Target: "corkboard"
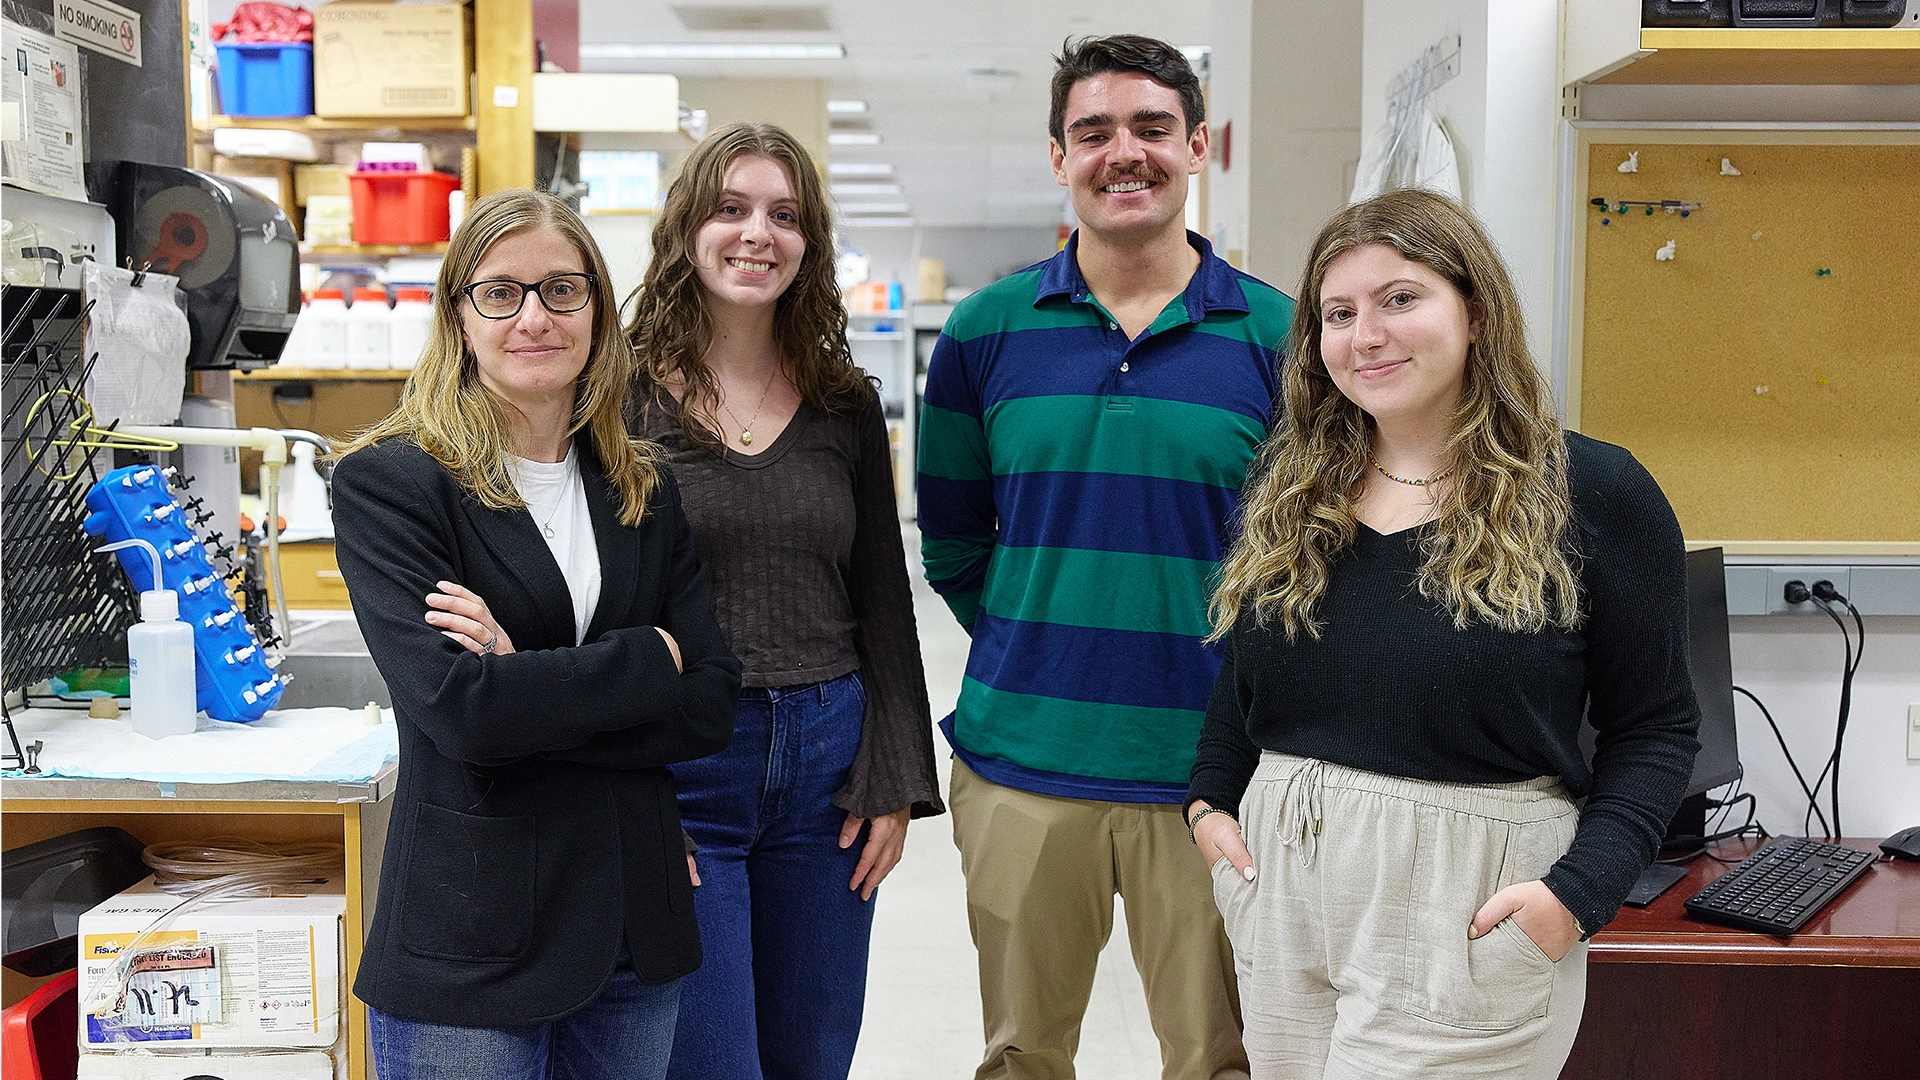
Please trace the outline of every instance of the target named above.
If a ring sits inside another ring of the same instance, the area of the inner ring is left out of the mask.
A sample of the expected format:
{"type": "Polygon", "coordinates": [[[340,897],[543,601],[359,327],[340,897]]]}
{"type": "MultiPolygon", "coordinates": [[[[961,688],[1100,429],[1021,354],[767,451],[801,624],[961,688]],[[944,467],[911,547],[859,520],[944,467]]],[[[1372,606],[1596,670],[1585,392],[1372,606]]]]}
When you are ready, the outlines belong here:
{"type": "Polygon", "coordinates": [[[1920,540],[1920,145],[1602,142],[1597,135],[1588,148],[1576,233],[1584,233],[1584,285],[1575,354],[1578,429],[1632,450],[1662,484],[1690,540],[1888,542],[1920,540]],[[1688,217],[1635,207],[1619,214],[1619,200],[1700,202],[1688,217]],[[1638,172],[1616,171],[1631,151],[1638,151],[1638,172]],[[1655,252],[1675,240],[1674,259],[1658,262],[1655,252]],[[1604,213],[1587,202],[1594,197],[1613,203],[1604,213]],[[1742,175],[1721,175],[1723,157],[1742,175]]]}

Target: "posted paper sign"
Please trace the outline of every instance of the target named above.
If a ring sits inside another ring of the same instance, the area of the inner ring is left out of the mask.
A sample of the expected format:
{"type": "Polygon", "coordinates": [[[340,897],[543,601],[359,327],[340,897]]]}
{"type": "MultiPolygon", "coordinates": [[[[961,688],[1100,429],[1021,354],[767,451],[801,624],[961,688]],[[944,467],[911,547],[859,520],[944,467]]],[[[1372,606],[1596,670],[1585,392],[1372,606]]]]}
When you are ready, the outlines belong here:
{"type": "Polygon", "coordinates": [[[141,16],[134,11],[100,0],[54,0],[55,32],[56,37],[136,66],[143,66],[141,51],[141,16]]]}
{"type": "Polygon", "coordinates": [[[4,69],[0,73],[0,96],[8,105],[7,139],[3,145],[3,170],[7,181],[44,193],[84,201],[83,148],[81,137],[78,50],[72,45],[8,22],[4,25],[4,69]]]}

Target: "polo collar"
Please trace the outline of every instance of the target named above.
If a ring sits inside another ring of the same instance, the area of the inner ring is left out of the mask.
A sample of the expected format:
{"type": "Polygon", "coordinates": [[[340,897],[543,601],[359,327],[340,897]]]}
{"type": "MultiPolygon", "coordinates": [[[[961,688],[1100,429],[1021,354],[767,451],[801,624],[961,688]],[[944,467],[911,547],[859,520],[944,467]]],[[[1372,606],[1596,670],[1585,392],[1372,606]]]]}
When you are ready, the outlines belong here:
{"type": "MultiPolygon", "coordinates": [[[[1190,321],[1199,323],[1211,312],[1249,313],[1250,309],[1234,271],[1225,261],[1215,257],[1210,241],[1189,229],[1186,234],[1189,244],[1199,252],[1201,261],[1183,295],[1190,321]]],[[[1034,303],[1035,308],[1047,300],[1063,297],[1077,303],[1092,302],[1091,292],[1077,265],[1078,232],[1076,228],[1062,250],[1045,263],[1034,303]]]]}

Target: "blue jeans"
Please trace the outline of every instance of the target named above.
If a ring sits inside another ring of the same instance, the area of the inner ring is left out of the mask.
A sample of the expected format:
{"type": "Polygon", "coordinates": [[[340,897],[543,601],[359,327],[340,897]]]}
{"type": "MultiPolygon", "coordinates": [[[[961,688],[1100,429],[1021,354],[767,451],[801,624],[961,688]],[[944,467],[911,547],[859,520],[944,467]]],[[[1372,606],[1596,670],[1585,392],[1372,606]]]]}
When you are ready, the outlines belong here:
{"type": "Polygon", "coordinates": [[[623,948],[613,973],[594,1001],[566,1017],[529,1026],[499,1029],[450,1026],[393,1017],[370,1007],[368,1013],[375,1068],[380,1080],[645,1080],[659,1080],[665,1075],[683,979],[657,986],[640,983],[623,948]]]}
{"type": "Polygon", "coordinates": [[[843,851],[837,842],[847,814],[829,801],[842,784],[859,746],[866,694],[857,672],[820,684],[775,689],[747,688],[740,697],[732,743],[719,755],[673,766],[682,823],[701,847],[695,857],[703,883],[694,892],[705,962],[686,979],[669,1075],[674,1080],[846,1080],[862,1020],[873,905],[848,888],[867,833],[843,851]]]}

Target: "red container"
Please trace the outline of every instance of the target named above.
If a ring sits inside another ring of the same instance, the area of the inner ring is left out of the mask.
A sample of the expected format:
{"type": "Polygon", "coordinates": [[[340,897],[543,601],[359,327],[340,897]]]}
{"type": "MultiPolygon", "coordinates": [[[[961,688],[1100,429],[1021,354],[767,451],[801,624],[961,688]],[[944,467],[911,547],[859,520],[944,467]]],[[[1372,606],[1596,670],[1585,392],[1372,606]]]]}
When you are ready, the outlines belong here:
{"type": "Polygon", "coordinates": [[[4,1010],[4,1020],[0,1024],[0,1076],[7,1080],[54,1080],[75,1075],[78,1067],[78,1045],[75,1035],[77,1019],[77,971],[68,971],[44,985],[20,1002],[4,1010]]]}
{"type": "Polygon", "coordinates": [[[450,236],[449,194],[461,186],[458,177],[435,172],[379,172],[357,171],[350,173],[354,240],[361,245],[418,245],[445,242],[450,236]]]}

